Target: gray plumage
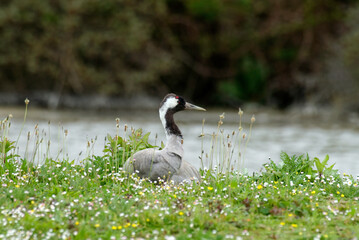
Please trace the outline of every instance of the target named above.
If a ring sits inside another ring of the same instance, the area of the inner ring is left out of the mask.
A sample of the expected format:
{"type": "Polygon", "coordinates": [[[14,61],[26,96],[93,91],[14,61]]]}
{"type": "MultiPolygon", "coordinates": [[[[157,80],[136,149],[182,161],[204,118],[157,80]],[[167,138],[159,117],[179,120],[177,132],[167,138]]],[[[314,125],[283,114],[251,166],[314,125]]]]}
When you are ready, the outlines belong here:
{"type": "Polygon", "coordinates": [[[136,153],[131,157],[127,160],[124,166],[125,171],[132,173],[132,172],[136,171],[139,177],[144,178],[148,178],[152,181],[158,180],[158,177],[162,179],[167,180],[173,176],[173,174],[177,173],[181,166],[182,162],[183,155],[183,151],[182,144],[178,140],[180,139],[176,136],[171,136],[166,145],[164,149],[160,150],[152,149],[147,149],[140,151],[136,153]]]}
{"type": "Polygon", "coordinates": [[[180,183],[185,182],[189,182],[194,180],[199,181],[200,181],[201,177],[197,169],[189,163],[187,161],[183,160],[180,168],[177,173],[176,173],[169,179],[172,181],[177,184],[180,183]]]}
{"type": "Polygon", "coordinates": [[[130,173],[136,172],[140,178],[147,178],[154,182],[160,178],[166,181],[172,181],[177,184],[182,182],[199,181],[200,179],[200,175],[197,169],[188,162],[183,160],[183,156],[184,152],[183,147],[183,138],[181,133],[173,119],[173,114],[179,111],[188,109],[201,110],[206,110],[190,103],[186,103],[183,98],[179,97],[174,94],[168,94],[161,103],[159,111],[161,121],[165,129],[167,141],[166,146],[162,150],[148,149],[143,150],[136,153],[125,162],[124,166],[124,170],[130,173]]]}

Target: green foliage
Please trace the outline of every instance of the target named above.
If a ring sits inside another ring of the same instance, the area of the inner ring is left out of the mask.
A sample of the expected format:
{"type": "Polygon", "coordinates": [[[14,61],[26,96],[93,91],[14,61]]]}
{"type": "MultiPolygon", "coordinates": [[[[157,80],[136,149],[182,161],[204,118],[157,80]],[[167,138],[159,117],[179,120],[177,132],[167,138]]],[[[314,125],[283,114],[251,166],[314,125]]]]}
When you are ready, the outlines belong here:
{"type": "Polygon", "coordinates": [[[187,0],[186,3],[188,9],[190,14],[192,14],[196,17],[205,21],[209,22],[213,22],[217,20],[220,15],[221,7],[221,1],[217,0],[187,0]]]}
{"type": "Polygon", "coordinates": [[[318,172],[319,176],[322,176],[324,174],[332,174],[337,172],[337,170],[333,170],[335,163],[330,166],[326,166],[328,165],[329,155],[326,155],[326,156],[323,161],[320,161],[320,159],[316,157],[314,158],[314,162],[317,169],[315,172],[318,172]]]}
{"type": "Polygon", "coordinates": [[[55,91],[65,89],[69,92],[81,93],[94,91],[105,94],[126,93],[133,92],[139,85],[155,83],[160,76],[173,68],[173,62],[166,52],[157,48],[155,43],[151,40],[154,20],[152,14],[146,13],[149,8],[155,14],[159,14],[162,3],[151,1],[139,5],[126,1],[99,1],[95,0],[87,1],[77,0],[68,2],[59,0],[42,2],[37,0],[23,1],[16,1],[3,2],[0,11],[0,33],[2,37],[0,41],[0,67],[1,89],[23,88],[28,89],[49,89],[55,91]]]}
{"type": "Polygon", "coordinates": [[[2,139],[2,142],[0,137],[0,161],[4,163],[8,162],[11,158],[12,159],[19,157],[20,156],[14,153],[15,147],[15,142],[13,141],[9,141],[6,137],[2,139]]]}
{"type": "Polygon", "coordinates": [[[269,74],[269,72],[266,66],[255,59],[251,57],[247,57],[240,61],[238,69],[238,73],[234,80],[230,82],[223,82],[219,85],[221,92],[229,97],[236,98],[243,100],[261,101],[264,95],[265,90],[267,85],[267,81],[269,74]]]}
{"type": "Polygon", "coordinates": [[[327,154],[323,161],[320,161],[316,156],[314,159],[310,159],[308,155],[304,155],[296,156],[297,155],[289,156],[287,153],[283,152],[281,154],[281,163],[276,163],[272,160],[268,163],[263,165],[265,170],[262,176],[272,178],[273,181],[285,181],[287,184],[291,181],[295,183],[299,182],[305,176],[311,176],[313,179],[317,173],[320,179],[323,175],[327,176],[328,175],[332,176],[339,181],[340,177],[337,170],[333,169],[334,165],[328,166],[329,157],[327,154]]]}
{"type": "Polygon", "coordinates": [[[46,90],[79,94],[93,92],[110,95],[132,94],[139,91],[147,91],[151,93],[166,92],[170,89],[187,93],[193,97],[205,101],[210,98],[208,92],[222,93],[228,91],[233,98],[260,101],[277,88],[284,90],[295,89],[300,83],[295,81],[294,74],[303,71],[316,71],[307,66],[317,65],[319,53],[325,48],[324,42],[335,36],[333,32],[345,17],[345,9],[355,3],[340,0],[318,1],[307,1],[295,0],[290,2],[282,0],[276,2],[243,0],[239,1],[201,0],[152,0],[136,2],[121,0],[61,1],[16,0],[12,1],[1,1],[0,14],[0,91],[21,90],[46,90]],[[269,92],[263,91],[268,86],[269,92]]]}
{"type": "Polygon", "coordinates": [[[107,136],[107,141],[105,147],[103,151],[105,155],[104,154],[104,159],[100,158],[92,160],[94,162],[102,162],[107,159],[113,167],[113,164],[117,169],[123,165],[128,158],[138,151],[148,148],[155,148],[156,146],[151,145],[148,141],[149,136],[150,132],[143,134],[142,129],[138,129],[132,131],[131,135],[126,139],[122,137],[116,135],[115,137],[107,136]]]}
{"type": "Polygon", "coordinates": [[[355,87],[359,89],[359,71],[358,67],[359,61],[359,48],[357,43],[359,40],[359,29],[358,25],[359,17],[359,3],[353,8],[349,10],[348,16],[346,20],[346,25],[349,29],[349,31],[345,33],[342,37],[341,41],[343,48],[344,61],[350,71],[354,77],[353,79],[356,83],[355,87]]]}
{"type": "Polygon", "coordinates": [[[262,176],[272,177],[274,181],[285,180],[288,184],[289,181],[297,178],[299,174],[312,174],[312,161],[310,160],[308,155],[304,156],[305,155],[295,156],[297,155],[289,156],[287,153],[283,152],[281,154],[281,162],[277,164],[272,159],[268,164],[264,164],[265,171],[262,176]]]}

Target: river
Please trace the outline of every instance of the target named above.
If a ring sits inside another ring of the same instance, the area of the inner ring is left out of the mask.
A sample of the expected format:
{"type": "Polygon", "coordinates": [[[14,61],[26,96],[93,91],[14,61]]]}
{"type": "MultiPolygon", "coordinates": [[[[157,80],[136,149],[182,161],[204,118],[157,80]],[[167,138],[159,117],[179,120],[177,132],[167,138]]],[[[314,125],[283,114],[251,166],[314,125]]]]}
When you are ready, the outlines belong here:
{"type": "MultiPolygon", "coordinates": [[[[347,115],[344,120],[339,117],[306,115],[291,111],[286,113],[259,109],[245,112],[242,122],[243,132],[246,136],[240,150],[244,156],[244,167],[248,172],[259,171],[270,158],[278,163],[281,151],[285,151],[289,154],[304,154],[308,153],[310,157],[324,158],[327,153],[330,157],[329,164],[336,163],[335,168],[344,173],[359,175],[359,121],[357,115],[347,115]],[[249,141],[245,148],[245,143],[248,137],[250,120],[254,112],[256,120],[254,123],[249,141]]],[[[92,154],[101,156],[107,134],[114,135],[119,131],[120,135],[124,135],[124,123],[130,127],[141,128],[146,132],[151,132],[150,142],[159,144],[161,140],[165,140],[165,135],[156,110],[131,111],[127,110],[107,111],[44,110],[30,107],[27,118],[18,142],[18,151],[20,155],[36,161],[43,158],[47,153],[52,157],[67,158],[79,161],[92,154]],[[35,129],[38,124],[38,135],[42,142],[34,155],[36,139],[35,129]],[[120,129],[116,128],[116,118],[120,118],[120,129]],[[30,132],[30,140],[28,140],[28,132],[30,132]],[[50,147],[47,146],[50,139],[50,147]]],[[[234,131],[238,132],[239,117],[236,109],[212,109],[206,112],[181,112],[176,114],[175,118],[184,136],[185,159],[191,162],[197,167],[201,166],[200,158],[203,144],[204,158],[204,164],[206,154],[210,157],[211,135],[217,131],[217,126],[220,115],[225,112],[222,126],[224,139],[234,131]],[[201,138],[203,118],[205,119],[204,130],[205,136],[201,138]]],[[[22,125],[24,112],[24,108],[0,107],[0,116],[3,120],[10,112],[13,116],[8,137],[14,141],[18,138],[22,125]]],[[[236,149],[232,158],[233,162],[238,158],[238,149],[236,149]]],[[[233,140],[231,146],[235,145],[233,140]]]]}

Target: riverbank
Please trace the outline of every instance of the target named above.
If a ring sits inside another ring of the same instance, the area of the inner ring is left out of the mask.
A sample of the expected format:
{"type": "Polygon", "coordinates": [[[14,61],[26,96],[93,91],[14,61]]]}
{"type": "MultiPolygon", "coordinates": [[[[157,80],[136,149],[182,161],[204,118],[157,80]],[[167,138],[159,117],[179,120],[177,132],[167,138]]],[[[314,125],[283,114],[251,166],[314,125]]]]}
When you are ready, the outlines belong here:
{"type": "MultiPolygon", "coordinates": [[[[312,114],[295,110],[285,112],[253,107],[243,108],[244,112],[242,122],[244,128],[243,133],[248,134],[248,125],[253,114],[256,118],[251,139],[247,147],[244,166],[250,172],[259,171],[264,163],[270,158],[279,162],[278,156],[282,150],[291,154],[298,154],[305,153],[322,158],[329,154],[332,161],[337,163],[336,167],[343,173],[351,174],[355,176],[359,175],[359,167],[355,162],[358,156],[357,145],[359,138],[359,121],[357,115],[332,115],[327,112],[312,114]]],[[[92,152],[98,155],[102,153],[103,148],[107,134],[117,133],[115,118],[120,118],[120,129],[122,133],[125,124],[130,127],[141,128],[146,132],[151,132],[149,139],[153,142],[165,141],[163,128],[159,120],[157,109],[140,110],[136,109],[98,110],[78,110],[64,109],[50,110],[33,106],[31,100],[25,124],[21,135],[18,134],[22,128],[24,113],[24,107],[0,107],[0,114],[1,120],[12,113],[12,122],[8,137],[15,139],[19,138],[19,152],[22,156],[26,152],[31,155],[33,147],[24,148],[27,146],[34,146],[36,142],[34,133],[36,125],[40,135],[39,139],[43,139],[39,153],[44,153],[49,147],[49,155],[55,158],[60,154],[77,161],[82,159],[82,154],[87,151],[87,141],[93,141],[92,152]],[[64,129],[68,133],[65,140],[64,129]],[[46,142],[51,141],[50,148],[46,142]]],[[[238,130],[238,124],[239,120],[238,109],[228,109],[219,108],[211,109],[204,113],[186,111],[174,116],[184,136],[185,158],[199,168],[201,164],[199,158],[203,149],[205,153],[210,153],[211,139],[210,135],[217,131],[219,116],[224,112],[223,126],[224,134],[232,134],[233,130],[238,130]],[[203,130],[206,135],[203,139],[198,137],[202,131],[202,119],[206,119],[203,130]],[[205,148],[202,149],[202,140],[205,148]]]]}

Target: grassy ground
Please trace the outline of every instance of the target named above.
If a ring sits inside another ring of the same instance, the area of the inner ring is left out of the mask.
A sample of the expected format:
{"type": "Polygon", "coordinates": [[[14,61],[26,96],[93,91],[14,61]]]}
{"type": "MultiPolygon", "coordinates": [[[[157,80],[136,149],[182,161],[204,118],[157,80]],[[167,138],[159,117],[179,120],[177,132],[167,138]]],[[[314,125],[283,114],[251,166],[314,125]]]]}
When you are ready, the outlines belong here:
{"type": "Polygon", "coordinates": [[[28,164],[19,165],[9,162],[2,169],[0,195],[0,239],[118,239],[122,237],[133,238],[141,238],[196,239],[309,239],[316,237],[322,239],[352,239],[359,234],[358,226],[359,220],[358,202],[359,192],[358,183],[349,176],[342,178],[338,175],[332,176],[319,176],[296,173],[277,172],[269,166],[265,172],[251,176],[236,174],[218,175],[205,172],[201,184],[175,186],[166,184],[157,185],[120,172],[111,171],[111,163],[102,162],[98,159],[82,165],[75,165],[68,162],[56,162],[48,161],[43,165],[29,168],[28,164]]]}
{"type": "Polygon", "coordinates": [[[0,177],[0,239],[170,239],[356,239],[359,235],[359,193],[358,180],[350,176],[342,176],[327,163],[328,159],[321,160],[307,156],[289,156],[283,152],[280,163],[269,162],[263,167],[263,171],[250,175],[242,174],[232,171],[222,174],[214,170],[202,171],[202,180],[200,184],[188,184],[176,186],[165,183],[156,184],[127,175],[121,169],[123,160],[135,151],[152,146],[147,141],[148,136],[136,131],[127,140],[119,137],[109,138],[102,156],[90,156],[77,165],[72,162],[47,159],[41,165],[37,165],[15,154],[15,143],[6,139],[6,125],[2,126],[3,133],[0,143],[1,154],[0,177]]]}

